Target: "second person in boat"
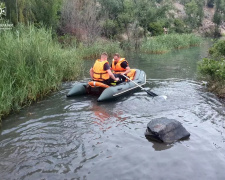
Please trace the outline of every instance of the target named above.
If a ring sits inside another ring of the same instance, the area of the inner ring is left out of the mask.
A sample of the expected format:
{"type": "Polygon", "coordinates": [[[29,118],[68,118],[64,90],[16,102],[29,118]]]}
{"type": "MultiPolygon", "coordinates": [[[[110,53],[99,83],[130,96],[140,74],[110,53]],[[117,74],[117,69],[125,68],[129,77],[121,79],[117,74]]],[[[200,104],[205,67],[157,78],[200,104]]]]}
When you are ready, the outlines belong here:
{"type": "Polygon", "coordinates": [[[116,54],[115,52],[114,57],[112,61],[111,68],[116,76],[117,77],[121,80],[124,81],[126,80],[126,77],[122,76],[125,75],[125,76],[131,71],[128,63],[126,59],[125,58],[121,58],[119,54],[117,52],[116,54]]]}

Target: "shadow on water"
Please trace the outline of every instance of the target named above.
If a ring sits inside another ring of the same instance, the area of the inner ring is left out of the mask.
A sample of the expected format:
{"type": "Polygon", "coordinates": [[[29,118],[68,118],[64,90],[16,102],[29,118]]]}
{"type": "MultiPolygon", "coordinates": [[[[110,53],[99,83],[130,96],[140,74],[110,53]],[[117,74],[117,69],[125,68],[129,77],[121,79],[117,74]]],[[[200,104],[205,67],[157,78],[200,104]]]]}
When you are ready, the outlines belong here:
{"type": "MultiPolygon", "coordinates": [[[[196,81],[196,74],[197,60],[207,55],[207,44],[201,47],[195,47],[162,55],[156,55],[129,53],[126,57],[129,61],[130,66],[142,69],[147,73],[147,87],[157,94],[164,94],[168,96],[167,101],[150,97],[144,92],[140,91],[124,97],[119,100],[103,103],[97,103],[97,97],[87,96],[82,96],[74,98],[66,98],[65,95],[72,86],[72,82],[63,84],[62,90],[53,94],[49,97],[24,109],[19,113],[8,117],[3,123],[3,127],[0,131],[0,173],[1,179],[86,179],[90,180],[107,179],[180,179],[184,180],[195,179],[209,180],[214,179],[224,179],[225,157],[224,153],[225,143],[225,106],[212,94],[207,92],[200,82],[196,81]],[[178,120],[190,132],[191,136],[189,140],[176,142],[172,144],[163,144],[155,142],[148,142],[144,135],[148,123],[151,119],[165,117],[178,120]]],[[[90,67],[95,61],[86,61],[86,66],[90,67]]]]}
{"type": "Polygon", "coordinates": [[[161,151],[169,149],[173,147],[173,145],[171,144],[166,144],[152,141],[149,141],[153,143],[153,146],[151,147],[153,147],[155,151],[161,151]]]}

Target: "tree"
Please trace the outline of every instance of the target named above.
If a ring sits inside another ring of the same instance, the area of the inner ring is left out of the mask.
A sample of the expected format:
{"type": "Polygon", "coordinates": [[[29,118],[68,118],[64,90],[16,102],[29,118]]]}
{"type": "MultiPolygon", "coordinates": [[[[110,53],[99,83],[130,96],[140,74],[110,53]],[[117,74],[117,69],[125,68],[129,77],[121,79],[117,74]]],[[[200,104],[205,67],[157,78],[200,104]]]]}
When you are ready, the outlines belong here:
{"type": "Polygon", "coordinates": [[[202,19],[204,15],[203,7],[204,3],[204,1],[199,1],[191,0],[189,3],[185,4],[185,11],[187,15],[187,19],[186,20],[190,27],[191,28],[196,28],[200,26],[202,21],[202,19]]]}
{"type": "Polygon", "coordinates": [[[62,0],[4,0],[5,3],[7,8],[7,19],[9,19],[13,24],[17,25],[18,23],[22,23],[26,24],[33,23],[39,24],[42,23],[48,27],[56,27],[59,17],[59,13],[60,7],[62,0]]]}
{"type": "Polygon", "coordinates": [[[225,0],[215,0],[215,7],[216,5],[215,9],[216,9],[214,14],[213,21],[216,24],[214,34],[215,37],[221,36],[220,32],[219,27],[225,19],[225,0]]]}
{"type": "Polygon", "coordinates": [[[152,34],[153,36],[162,35],[164,31],[163,28],[163,27],[160,23],[154,22],[155,23],[150,23],[149,26],[149,30],[152,34]]]}
{"type": "MultiPolygon", "coordinates": [[[[58,25],[58,24],[60,17],[60,12],[62,0],[31,0],[33,1],[32,4],[33,4],[32,9],[33,14],[34,12],[35,19],[34,23],[38,24],[42,23],[48,27],[53,27],[54,30],[58,25]]],[[[27,3],[28,5],[29,0],[26,1],[28,1],[27,3]]]]}
{"type": "Polygon", "coordinates": [[[127,5],[132,3],[132,0],[98,0],[101,6],[100,16],[105,18],[106,19],[104,23],[103,34],[107,36],[108,37],[112,37],[112,38],[116,35],[120,33],[122,33],[127,30],[128,26],[129,14],[128,10],[127,5]],[[111,29],[106,29],[106,27],[110,28],[111,29]],[[112,32],[112,34],[109,34],[109,32],[112,32]]]}
{"type": "Polygon", "coordinates": [[[216,9],[215,12],[213,20],[214,22],[217,26],[218,27],[225,19],[225,7],[224,9],[225,5],[225,0],[215,0],[216,9]]]}
{"type": "Polygon", "coordinates": [[[60,28],[63,33],[68,33],[76,36],[78,40],[84,41],[88,43],[88,44],[94,42],[101,32],[101,27],[99,21],[99,14],[100,8],[97,3],[96,1],[82,0],[65,0],[63,4],[63,5],[61,13],[61,23],[60,28]]]}
{"type": "MultiPolygon", "coordinates": [[[[143,26],[145,38],[149,28],[149,24],[151,23],[155,23],[158,21],[159,21],[164,18],[168,18],[169,20],[168,14],[167,14],[171,8],[172,7],[168,4],[170,3],[169,0],[167,5],[167,3],[161,4],[156,4],[156,1],[140,0],[135,0],[135,8],[136,6],[135,16],[140,24],[140,25],[142,28],[143,26]]],[[[162,30],[163,32],[163,29],[162,30]]]]}
{"type": "Polygon", "coordinates": [[[184,22],[180,19],[175,19],[174,22],[174,31],[177,33],[187,33],[188,32],[184,22]]]}

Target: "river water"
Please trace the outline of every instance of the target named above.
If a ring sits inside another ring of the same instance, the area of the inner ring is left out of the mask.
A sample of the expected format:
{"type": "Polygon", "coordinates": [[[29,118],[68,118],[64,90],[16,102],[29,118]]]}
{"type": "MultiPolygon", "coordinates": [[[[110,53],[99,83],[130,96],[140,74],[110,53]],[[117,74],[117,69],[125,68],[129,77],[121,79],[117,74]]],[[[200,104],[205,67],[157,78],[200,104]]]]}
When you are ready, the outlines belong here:
{"type": "MultiPolygon", "coordinates": [[[[135,180],[140,179],[181,180],[198,179],[211,180],[225,180],[225,108],[223,103],[215,96],[207,91],[204,85],[197,78],[197,61],[207,55],[208,43],[200,46],[172,52],[167,54],[159,55],[128,53],[126,57],[129,61],[130,66],[144,70],[147,75],[147,87],[157,94],[169,96],[167,100],[149,97],[145,92],[140,91],[117,100],[105,103],[96,103],[97,97],[90,96],[66,99],[65,95],[74,83],[66,83],[62,85],[62,90],[31,106],[23,109],[20,113],[8,117],[3,123],[3,127],[0,131],[0,180],[17,179],[41,179],[60,180],[64,179],[91,180],[135,180]],[[165,117],[175,119],[181,122],[191,135],[188,140],[176,142],[172,144],[163,144],[146,140],[144,133],[148,122],[153,118],[165,117]]],[[[95,61],[86,61],[86,66],[89,67],[95,61]]]]}

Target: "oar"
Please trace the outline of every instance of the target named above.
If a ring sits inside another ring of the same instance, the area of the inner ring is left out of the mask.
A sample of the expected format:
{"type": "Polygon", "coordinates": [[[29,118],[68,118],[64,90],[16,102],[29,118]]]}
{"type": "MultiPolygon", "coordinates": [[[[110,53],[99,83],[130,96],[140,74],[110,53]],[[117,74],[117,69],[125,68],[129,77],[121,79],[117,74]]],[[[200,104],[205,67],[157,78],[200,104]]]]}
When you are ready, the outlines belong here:
{"type": "MultiPolygon", "coordinates": [[[[132,82],[143,90],[149,95],[153,97],[158,96],[158,95],[153,92],[152,92],[149,90],[147,90],[145,89],[134,81],[127,77],[128,76],[123,75],[124,77],[128,79],[128,80],[132,82]]],[[[165,96],[161,96],[165,99],[168,97],[165,96]]]]}

